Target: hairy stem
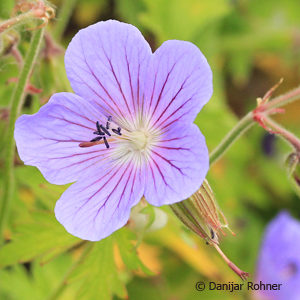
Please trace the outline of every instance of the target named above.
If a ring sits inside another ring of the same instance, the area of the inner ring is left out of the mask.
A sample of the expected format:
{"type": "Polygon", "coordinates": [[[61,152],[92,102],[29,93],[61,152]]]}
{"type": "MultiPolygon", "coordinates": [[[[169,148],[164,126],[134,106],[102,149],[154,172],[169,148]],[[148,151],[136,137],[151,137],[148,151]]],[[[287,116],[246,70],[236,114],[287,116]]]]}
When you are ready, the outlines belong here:
{"type": "MultiPolygon", "coordinates": [[[[211,152],[210,157],[210,165],[213,165],[217,160],[223,156],[225,152],[229,149],[238,138],[247,131],[254,125],[255,121],[253,118],[253,112],[251,111],[240,120],[235,126],[223,139],[215,149],[211,152]]],[[[264,110],[265,114],[272,113],[272,110],[283,106],[294,101],[298,100],[300,97],[300,86],[282,95],[277,97],[272,100],[264,105],[264,110]]]]}
{"type": "Polygon", "coordinates": [[[232,144],[254,124],[252,117],[252,113],[250,112],[239,121],[234,127],[223,139],[219,144],[210,154],[210,165],[212,165],[230,148],[232,144]]]}
{"type": "Polygon", "coordinates": [[[60,40],[63,34],[68,23],[73,10],[76,4],[77,0],[64,0],[59,12],[56,25],[53,34],[56,40],[60,40]]]}
{"type": "Polygon", "coordinates": [[[68,280],[71,275],[81,263],[83,263],[84,260],[90,252],[94,244],[95,243],[90,242],[86,242],[86,246],[82,254],[78,260],[74,262],[71,266],[67,271],[58,285],[53,292],[47,299],[48,300],[54,300],[58,299],[58,298],[65,289],[67,286],[68,280]]]}
{"type": "Polygon", "coordinates": [[[286,93],[275,98],[271,101],[266,104],[266,110],[268,113],[268,111],[276,108],[281,107],[299,99],[300,95],[300,86],[286,93]]]}
{"type": "Polygon", "coordinates": [[[14,128],[16,120],[22,108],[25,96],[25,89],[38,54],[40,47],[43,35],[44,29],[38,29],[33,33],[31,41],[30,47],[26,56],[25,60],[24,65],[21,71],[20,76],[12,96],[11,103],[9,122],[7,131],[6,144],[6,152],[5,159],[4,172],[3,195],[2,204],[0,208],[0,241],[3,237],[3,231],[9,214],[12,198],[14,183],[14,157],[15,151],[14,128]]]}
{"type": "Polygon", "coordinates": [[[0,23],[0,33],[2,33],[7,30],[10,29],[15,26],[26,21],[30,20],[35,17],[34,16],[32,11],[28,11],[28,12],[21,14],[17,16],[11,18],[0,23]]]}
{"type": "Polygon", "coordinates": [[[267,125],[278,134],[286,141],[295,148],[296,152],[300,154],[300,141],[298,137],[297,137],[292,133],[287,130],[269,117],[265,117],[264,120],[265,124],[267,125]]]}
{"type": "Polygon", "coordinates": [[[243,271],[239,268],[231,261],[229,259],[223,252],[218,245],[213,243],[213,247],[217,250],[220,255],[227,264],[242,280],[246,280],[249,276],[249,273],[243,271]]]}

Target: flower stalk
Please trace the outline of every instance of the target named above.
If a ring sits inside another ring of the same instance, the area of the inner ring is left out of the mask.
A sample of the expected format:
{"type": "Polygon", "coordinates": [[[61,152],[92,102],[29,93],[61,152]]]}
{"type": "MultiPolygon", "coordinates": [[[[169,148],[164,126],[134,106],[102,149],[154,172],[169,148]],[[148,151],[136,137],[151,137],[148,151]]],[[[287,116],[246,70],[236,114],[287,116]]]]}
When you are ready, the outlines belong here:
{"type": "MultiPolygon", "coordinates": [[[[273,90],[274,92],[274,87],[269,90],[264,97],[258,107],[244,116],[224,138],[214,150],[210,154],[210,164],[211,166],[220,159],[239,137],[240,137],[252,127],[257,121],[255,117],[258,111],[259,106],[259,113],[263,112],[266,116],[272,114],[277,113],[282,111],[277,109],[292,102],[300,99],[300,86],[284,94],[279,96],[268,102],[263,100],[267,100],[271,97],[273,90]]],[[[276,84],[275,88],[278,86],[276,84]]]]}
{"type": "Polygon", "coordinates": [[[219,144],[210,154],[210,166],[211,166],[218,161],[237,140],[255,124],[252,117],[252,112],[250,112],[242,118],[228,133],[219,144]]]}
{"type": "Polygon", "coordinates": [[[35,20],[40,20],[44,23],[39,27],[46,25],[50,19],[54,18],[55,14],[55,10],[50,6],[46,5],[44,1],[39,1],[35,2],[21,2],[15,6],[15,11],[21,11],[22,13],[0,23],[0,34],[16,26],[17,25],[35,20]]]}
{"type": "Polygon", "coordinates": [[[3,187],[4,187],[2,203],[0,209],[0,239],[4,238],[3,237],[3,231],[9,214],[12,198],[13,189],[14,183],[14,174],[13,170],[14,164],[15,144],[14,135],[14,129],[16,120],[19,115],[24,102],[26,85],[27,85],[28,81],[39,51],[44,31],[44,29],[42,28],[37,30],[33,33],[29,50],[25,59],[24,65],[21,71],[20,76],[13,94],[11,101],[11,105],[8,129],[7,131],[6,146],[6,156],[4,170],[4,182],[3,187]]]}
{"type": "Polygon", "coordinates": [[[292,133],[291,132],[287,130],[269,117],[265,116],[264,119],[265,124],[271,129],[273,133],[275,133],[279,135],[295,149],[296,153],[298,153],[299,156],[300,154],[300,139],[292,133]]]}
{"type": "Polygon", "coordinates": [[[231,261],[230,260],[223,252],[217,244],[212,244],[212,245],[217,251],[230,268],[243,280],[247,280],[248,276],[249,278],[249,273],[243,271],[239,268],[231,261]]]}
{"type": "Polygon", "coordinates": [[[28,12],[21,14],[4,21],[0,23],[0,33],[2,33],[6,31],[17,25],[33,19],[34,17],[34,15],[32,11],[28,11],[28,12]]]}
{"type": "Polygon", "coordinates": [[[207,244],[214,247],[218,252],[230,268],[244,281],[249,275],[249,274],[241,270],[232,262],[228,258],[222,251],[219,246],[219,234],[226,235],[222,228],[226,228],[233,234],[234,234],[229,228],[227,220],[218,206],[218,205],[212,190],[207,180],[204,180],[203,184],[197,192],[192,195],[189,199],[170,205],[171,208],[177,217],[190,229],[206,241],[207,244]]]}
{"type": "Polygon", "coordinates": [[[272,114],[284,112],[285,111],[279,107],[282,102],[295,100],[299,98],[299,88],[295,89],[284,95],[277,98],[272,101],[272,106],[268,101],[271,96],[273,91],[277,88],[281,81],[272,88],[266,94],[263,99],[258,98],[258,104],[257,108],[253,112],[253,120],[257,122],[259,125],[272,134],[277,134],[283,139],[293,148],[294,152],[290,154],[287,161],[288,175],[296,189],[295,190],[299,195],[299,183],[298,176],[296,170],[299,164],[300,156],[300,139],[292,133],[280,125],[268,116],[272,114]]]}

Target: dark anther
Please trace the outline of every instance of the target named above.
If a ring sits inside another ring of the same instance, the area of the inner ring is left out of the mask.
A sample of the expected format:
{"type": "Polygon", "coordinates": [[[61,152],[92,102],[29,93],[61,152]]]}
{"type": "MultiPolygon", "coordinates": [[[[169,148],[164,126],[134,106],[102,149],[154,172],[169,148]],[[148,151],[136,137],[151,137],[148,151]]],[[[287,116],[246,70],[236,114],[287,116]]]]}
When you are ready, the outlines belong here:
{"type": "Polygon", "coordinates": [[[109,116],[106,124],[106,129],[109,129],[110,125],[110,121],[112,120],[112,116],[109,116]]]}
{"type": "MultiPolygon", "coordinates": [[[[110,123],[112,120],[112,116],[109,116],[106,123],[106,127],[99,123],[99,121],[96,121],[96,126],[97,130],[92,133],[97,135],[99,135],[88,142],[84,143],[86,142],[80,144],[80,147],[89,147],[93,145],[91,143],[99,141],[103,138],[104,143],[107,149],[108,148],[110,147],[107,140],[106,135],[111,137],[111,133],[109,131],[110,127],[110,123]]],[[[118,135],[121,135],[121,129],[119,126],[118,129],[112,129],[113,132],[118,135]]]]}
{"type": "Polygon", "coordinates": [[[95,142],[98,141],[102,139],[102,136],[99,136],[93,139],[89,141],[91,142],[95,142]]]}
{"type": "Polygon", "coordinates": [[[111,136],[110,132],[102,125],[100,125],[100,127],[104,133],[108,135],[109,136],[111,136]]]}
{"type": "Polygon", "coordinates": [[[101,131],[102,132],[96,131],[94,131],[93,134],[104,135],[105,135],[105,133],[101,131]]]}
{"type": "Polygon", "coordinates": [[[112,129],[113,132],[118,135],[123,135],[121,133],[121,129],[119,126],[118,129],[112,129]]]}
{"type": "Polygon", "coordinates": [[[104,134],[101,129],[101,126],[97,120],[96,125],[97,129],[99,133],[99,135],[104,135],[104,134]]]}
{"type": "Polygon", "coordinates": [[[107,141],[106,137],[103,137],[105,145],[108,150],[109,146],[109,145],[107,141]]]}
{"type": "Polygon", "coordinates": [[[214,239],[215,235],[214,231],[212,230],[214,229],[210,229],[211,237],[211,239],[214,239]]]}
{"type": "Polygon", "coordinates": [[[97,131],[94,131],[93,134],[100,135],[102,136],[106,134],[105,133],[97,131]]]}

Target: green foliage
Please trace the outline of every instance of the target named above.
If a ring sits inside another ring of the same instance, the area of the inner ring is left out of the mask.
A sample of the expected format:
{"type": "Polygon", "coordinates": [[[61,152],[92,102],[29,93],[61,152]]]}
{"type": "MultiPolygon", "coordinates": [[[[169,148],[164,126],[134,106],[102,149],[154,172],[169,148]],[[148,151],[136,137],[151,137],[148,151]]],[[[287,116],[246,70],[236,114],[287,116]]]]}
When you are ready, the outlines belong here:
{"type": "Polygon", "coordinates": [[[10,18],[9,17],[11,12],[14,5],[15,0],[2,0],[0,3],[0,19],[10,18]]]}
{"type": "Polygon", "coordinates": [[[122,298],[126,296],[126,291],[118,275],[113,255],[113,238],[110,237],[102,241],[94,243],[88,255],[81,265],[78,267],[68,280],[71,283],[78,283],[80,286],[77,296],[78,299],[97,299],[101,294],[101,299],[110,299],[113,294],[117,295],[122,298]]]}
{"type": "Polygon", "coordinates": [[[134,244],[135,239],[136,241],[136,236],[130,231],[125,228],[123,228],[115,233],[114,236],[120,252],[121,257],[124,263],[130,270],[134,270],[135,271],[139,270],[143,271],[146,275],[151,275],[152,273],[141,261],[138,257],[137,254],[137,249],[135,245],[134,244]]]}
{"type": "Polygon", "coordinates": [[[13,237],[12,241],[1,247],[0,252],[0,267],[3,267],[20,263],[31,261],[36,258],[40,258],[41,262],[45,262],[61,253],[66,251],[80,242],[80,240],[66,233],[65,229],[58,224],[52,213],[44,212],[35,212],[31,214],[31,220],[23,224],[18,224],[17,230],[13,237]]]}
{"type": "Polygon", "coordinates": [[[225,15],[231,10],[227,0],[222,0],[200,1],[197,0],[185,1],[178,0],[172,1],[171,6],[169,1],[163,0],[156,1],[144,0],[146,11],[141,16],[141,22],[155,34],[159,39],[159,44],[168,39],[174,39],[193,40],[196,34],[204,28],[212,24],[225,15]]]}
{"type": "MultiPolygon", "coordinates": [[[[44,265],[37,262],[36,261],[30,265],[30,270],[26,269],[23,265],[17,265],[5,270],[0,270],[0,275],[1,279],[0,284],[0,299],[11,300],[36,300],[47,299],[49,295],[49,291],[53,290],[58,285],[62,275],[68,270],[72,262],[71,257],[67,255],[63,255],[44,265]]],[[[71,300],[75,298],[75,293],[71,290],[67,290],[60,299],[71,300]]]]}
{"type": "MultiPolygon", "coordinates": [[[[41,208],[48,209],[52,211],[54,208],[55,202],[60,196],[67,186],[61,186],[53,185],[46,181],[42,174],[40,173],[38,169],[30,166],[21,166],[16,169],[16,179],[19,186],[20,192],[19,196],[23,202],[29,202],[28,206],[30,210],[35,206],[41,208]],[[22,198],[22,191],[30,191],[31,195],[35,202],[33,206],[29,201],[26,201],[26,195],[22,198]]],[[[18,206],[14,209],[18,210],[18,206]]],[[[22,212],[24,216],[24,211],[22,211],[22,212]]]]}
{"type": "Polygon", "coordinates": [[[136,250],[132,242],[136,238],[131,232],[124,228],[109,237],[99,242],[93,243],[89,243],[88,253],[80,265],[71,274],[67,281],[71,285],[78,285],[79,287],[77,294],[77,299],[97,299],[101,294],[101,299],[110,299],[114,295],[123,298],[127,297],[127,292],[124,284],[127,280],[128,276],[119,271],[116,261],[116,251],[119,251],[123,262],[128,270],[136,271],[141,270],[149,275],[152,274],[143,264],[138,257],[136,250]]]}
{"type": "MultiPolygon", "coordinates": [[[[142,299],[244,299],[250,295],[239,294],[231,295],[208,292],[197,293],[194,289],[195,282],[214,278],[221,281],[237,280],[212,250],[190,233],[183,229],[167,208],[163,208],[170,218],[166,228],[151,233],[147,231],[156,218],[153,208],[148,206],[140,212],[148,215],[148,223],[143,230],[123,228],[108,238],[96,243],[85,242],[68,234],[55,218],[53,211],[56,201],[67,187],[50,185],[35,167],[23,166],[16,155],[14,173],[16,181],[11,215],[5,231],[6,243],[0,247],[0,299],[16,300],[55,299],[86,300],[119,298],[142,299]]],[[[58,9],[57,17],[46,29],[50,37],[55,37],[50,48],[62,51],[46,53],[45,42],[29,81],[43,92],[27,96],[22,113],[34,113],[56,92],[71,91],[65,72],[63,57],[64,48],[78,29],[100,20],[116,18],[139,27],[154,50],[164,41],[170,39],[188,40],[196,44],[205,55],[213,71],[214,91],[212,99],[203,109],[195,121],[205,136],[209,150],[214,149],[225,135],[236,123],[242,114],[255,107],[255,100],[283,75],[286,84],[280,88],[286,90],[299,83],[299,45],[300,6],[298,0],[276,1],[242,0],[238,1],[216,0],[124,0],[110,1],[102,0],[76,1],[58,0],[54,2],[58,9]],[[74,11],[65,11],[74,5],[74,11]]],[[[300,205],[286,174],[284,162],[291,150],[277,138],[271,146],[273,154],[268,153],[265,148],[265,131],[255,125],[251,131],[238,141],[219,162],[210,169],[208,178],[220,205],[232,229],[237,233],[236,237],[227,236],[221,240],[222,249],[240,266],[255,274],[256,262],[264,226],[281,210],[299,211],[300,205]]],[[[2,167],[5,160],[6,138],[10,101],[16,82],[10,78],[17,78],[20,68],[11,52],[0,51],[0,184],[6,176],[2,167]]],[[[16,38],[16,46],[23,58],[27,54],[31,33],[24,24],[7,33],[16,38]]],[[[293,106],[280,121],[300,134],[298,106],[293,106]]],[[[7,18],[11,15],[14,4],[13,0],[0,0],[0,18],[7,18]]],[[[7,36],[0,35],[2,46],[7,42],[7,36]]]]}

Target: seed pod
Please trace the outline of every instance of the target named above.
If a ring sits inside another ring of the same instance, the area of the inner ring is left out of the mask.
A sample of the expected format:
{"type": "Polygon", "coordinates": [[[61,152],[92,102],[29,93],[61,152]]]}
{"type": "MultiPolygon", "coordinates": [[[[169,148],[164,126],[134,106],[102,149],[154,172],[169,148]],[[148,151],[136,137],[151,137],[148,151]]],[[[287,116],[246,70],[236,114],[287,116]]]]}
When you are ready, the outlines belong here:
{"type": "Polygon", "coordinates": [[[249,275],[248,273],[241,270],[231,261],[228,258],[222,251],[219,246],[218,235],[219,237],[220,232],[225,236],[225,232],[221,229],[225,227],[234,234],[229,228],[226,220],[217,203],[212,190],[207,181],[208,180],[204,180],[203,184],[196,193],[186,200],[170,205],[171,208],[175,214],[186,226],[197,234],[202,238],[205,239],[207,243],[215,248],[226,263],[242,280],[246,280],[249,275]],[[220,219],[221,216],[222,222],[220,219]]]}
{"type": "Polygon", "coordinates": [[[220,231],[224,236],[225,234],[222,228],[227,227],[228,229],[228,224],[223,214],[219,208],[211,188],[209,185],[207,180],[204,180],[203,184],[196,193],[186,200],[170,205],[173,211],[180,220],[189,228],[209,243],[212,242],[218,244],[218,238],[220,231]],[[221,216],[222,222],[220,219],[221,216]]]}

